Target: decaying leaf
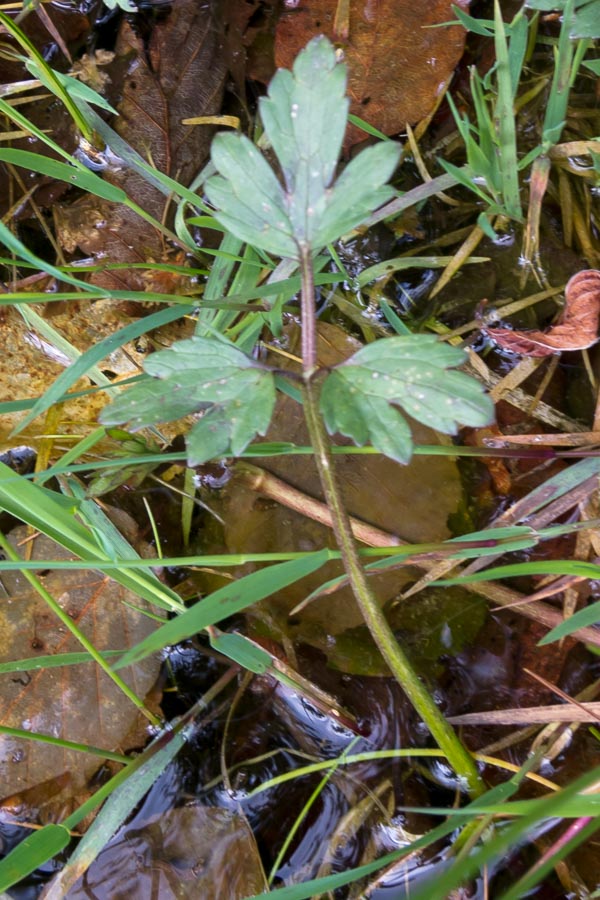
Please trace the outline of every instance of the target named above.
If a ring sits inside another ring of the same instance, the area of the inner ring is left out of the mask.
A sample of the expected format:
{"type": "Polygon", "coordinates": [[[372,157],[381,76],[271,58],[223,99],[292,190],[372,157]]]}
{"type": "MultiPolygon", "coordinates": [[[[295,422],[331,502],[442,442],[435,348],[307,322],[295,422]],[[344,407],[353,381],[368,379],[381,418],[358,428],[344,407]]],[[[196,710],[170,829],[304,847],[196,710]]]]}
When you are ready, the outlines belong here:
{"type": "MultiPolygon", "coordinates": [[[[120,97],[114,128],[144,159],[161,171],[187,185],[201,169],[208,155],[212,131],[205,126],[195,127],[183,125],[182,119],[217,113],[220,109],[225,77],[225,68],[219,44],[219,37],[210,5],[191,0],[178,0],[165,16],[155,22],[148,40],[137,33],[127,18],[123,18],[115,47],[115,61],[105,69],[120,97]]],[[[59,233],[71,250],[77,244],[86,254],[116,262],[147,262],[168,259],[168,251],[159,232],[129,209],[86,196],[79,201],[72,213],[65,207],[57,211],[59,233]]],[[[170,200],[130,167],[107,169],[103,178],[124,189],[136,203],[161,222],[170,200]]],[[[140,271],[126,269],[96,273],[90,277],[92,282],[107,289],[147,289],[140,271]]]]}
{"type": "Polygon", "coordinates": [[[189,806],[170,810],[165,814],[159,814],[148,820],[130,824],[121,830],[99,855],[86,874],[69,892],[71,900],[82,900],[91,896],[120,897],[156,897],[165,900],[192,898],[226,897],[230,900],[238,900],[268,890],[255,840],[245,818],[228,810],[215,807],[189,806]]]}
{"type": "MultiPolygon", "coordinates": [[[[113,750],[126,750],[128,736],[137,721],[136,709],[109,677],[93,661],[85,664],[0,674],[0,724],[113,750]]],[[[53,570],[41,579],[48,591],[100,651],[129,648],[156,628],[156,623],[142,613],[144,602],[98,572],[79,570],[53,570]]],[[[84,650],[19,572],[2,572],[2,588],[0,594],[0,661],[6,662],[84,650]]],[[[0,734],[0,781],[2,797],[12,795],[66,772],[71,772],[70,789],[76,792],[101,765],[100,757],[0,734]]],[[[149,657],[140,664],[122,672],[124,679],[143,700],[157,678],[160,662],[156,657],[149,657]]],[[[32,559],[73,558],[44,536],[34,539],[32,559]]],[[[16,547],[28,536],[27,527],[21,526],[11,532],[9,539],[16,547]]]]}
{"type": "MultiPolygon", "coordinates": [[[[299,5],[293,3],[277,24],[275,47],[276,65],[290,69],[293,60],[310,39],[318,34],[324,34],[332,39],[342,50],[349,69],[349,92],[351,100],[351,113],[361,117],[385,133],[392,135],[404,129],[407,123],[414,124],[432,111],[440,94],[444,90],[463,51],[466,34],[461,27],[431,27],[454,19],[451,0],[431,0],[427,3],[416,3],[412,0],[380,0],[376,3],[365,3],[361,0],[350,0],[349,35],[346,40],[334,33],[336,4],[330,0],[308,0],[299,5]]],[[[365,133],[351,125],[346,133],[346,147],[365,139],[365,133]]],[[[458,5],[466,9],[469,2],[459,0],[458,5]]]]}
{"type": "Polygon", "coordinates": [[[600,270],[584,270],[572,276],[565,288],[565,306],[559,323],[545,332],[533,330],[529,331],[510,330],[505,328],[490,328],[486,326],[482,330],[501,348],[520,355],[535,357],[542,357],[565,351],[585,349],[593,345],[598,339],[598,326],[600,315],[600,270]]]}

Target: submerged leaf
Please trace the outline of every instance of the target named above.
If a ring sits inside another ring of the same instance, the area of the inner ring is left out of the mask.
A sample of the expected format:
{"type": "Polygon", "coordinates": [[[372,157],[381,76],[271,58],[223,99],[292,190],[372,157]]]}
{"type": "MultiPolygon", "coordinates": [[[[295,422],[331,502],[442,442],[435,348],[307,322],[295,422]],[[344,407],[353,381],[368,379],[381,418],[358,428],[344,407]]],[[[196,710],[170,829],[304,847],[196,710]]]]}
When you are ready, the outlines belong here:
{"type": "Polygon", "coordinates": [[[332,434],[337,431],[351,438],[360,446],[369,440],[382,453],[404,463],[409,461],[412,450],[409,427],[395,407],[400,406],[415,419],[440,431],[455,434],[459,424],[478,426],[489,423],[493,417],[493,403],[475,380],[460,372],[446,371],[447,367],[459,365],[465,359],[462,351],[439,342],[435,336],[413,335],[391,338],[365,346],[328,375],[321,390],[321,408],[328,431],[332,434]]]}
{"type": "Polygon", "coordinates": [[[257,434],[264,435],[269,424],[275,400],[274,376],[232,345],[196,336],[176,343],[169,349],[153,354],[145,364],[146,371],[163,381],[145,381],[129,390],[103,410],[101,418],[104,425],[115,425],[129,422],[134,430],[180,417],[209,408],[208,412],[194,425],[187,438],[190,465],[197,465],[217,456],[229,453],[239,455],[257,434]]]}
{"type": "Polygon", "coordinates": [[[285,185],[280,185],[266,160],[246,137],[230,133],[218,135],[213,142],[212,160],[219,174],[207,181],[206,196],[216,208],[216,219],[239,238],[259,248],[283,257],[299,258],[301,246],[317,250],[356,226],[377,207],[391,198],[395,190],[386,184],[399,160],[400,147],[391,142],[369,148],[352,161],[332,189],[332,184],[346,126],[349,102],[346,96],[346,67],[337,62],[333,45],[323,36],[311,41],[296,59],[292,72],[280,69],[272,80],[268,97],[261,100],[260,108],[266,134],[280,163],[285,185]]]}

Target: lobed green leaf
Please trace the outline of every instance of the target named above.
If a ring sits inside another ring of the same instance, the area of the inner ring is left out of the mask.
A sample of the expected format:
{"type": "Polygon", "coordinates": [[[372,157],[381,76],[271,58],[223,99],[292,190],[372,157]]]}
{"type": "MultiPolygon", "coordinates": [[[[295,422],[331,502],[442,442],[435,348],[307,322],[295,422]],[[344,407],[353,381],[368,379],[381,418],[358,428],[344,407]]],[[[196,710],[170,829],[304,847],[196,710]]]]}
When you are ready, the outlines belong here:
{"type": "Polygon", "coordinates": [[[413,451],[409,427],[395,407],[400,406],[415,419],[444,433],[456,433],[459,423],[475,426],[484,425],[493,419],[493,404],[477,381],[460,372],[445,370],[464,361],[463,352],[428,335],[412,335],[390,338],[364,347],[330,373],[323,385],[320,402],[325,424],[330,434],[339,432],[351,438],[360,446],[369,441],[382,453],[402,463],[408,462],[413,451]]]}
{"type": "Polygon", "coordinates": [[[133,430],[180,418],[191,413],[209,409],[192,428],[187,438],[189,465],[197,465],[219,456],[241,453],[257,434],[264,435],[269,425],[275,401],[275,387],[273,375],[237,348],[221,341],[195,336],[175,343],[170,349],[153,354],[145,363],[146,372],[156,378],[135,385],[103,410],[100,417],[104,425],[117,425],[128,421],[133,430]]]}
{"type": "Polygon", "coordinates": [[[399,159],[400,147],[391,140],[367,149],[351,162],[332,188],[333,180],[347,122],[349,101],[346,95],[346,67],[337,61],[333,45],[322,36],[312,40],[298,56],[291,71],[279,70],[272,80],[267,97],[261,100],[260,107],[266,134],[279,161],[285,185],[284,189],[260,152],[246,137],[229,133],[216,136],[210,156],[218,173],[206,182],[206,195],[216,209],[215,218],[236,236],[258,248],[282,257],[299,259],[301,247],[317,251],[361,223],[373,210],[393,197],[394,190],[385,184],[391,176],[399,159]]]}

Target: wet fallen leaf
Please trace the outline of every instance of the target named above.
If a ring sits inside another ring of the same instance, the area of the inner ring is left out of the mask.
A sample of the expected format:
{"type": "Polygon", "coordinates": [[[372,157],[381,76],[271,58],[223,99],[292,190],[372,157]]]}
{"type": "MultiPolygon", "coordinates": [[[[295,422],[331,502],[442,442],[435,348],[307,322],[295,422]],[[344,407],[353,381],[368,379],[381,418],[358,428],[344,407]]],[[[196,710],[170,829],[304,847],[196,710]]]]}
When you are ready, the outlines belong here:
{"type": "MultiPolygon", "coordinates": [[[[324,34],[334,40],[343,51],[349,70],[349,93],[351,100],[351,112],[387,134],[394,134],[424,118],[433,110],[440,95],[444,90],[463,51],[466,33],[459,27],[431,27],[454,19],[451,0],[431,0],[427,3],[416,3],[412,0],[380,0],[376,3],[352,0],[349,13],[349,36],[347,40],[334,34],[336,3],[331,0],[308,0],[300,5],[293,4],[282,16],[276,28],[275,53],[276,65],[290,69],[292,61],[308,40],[318,34],[324,34]]],[[[364,132],[350,124],[346,136],[346,147],[365,139],[364,132]]],[[[466,9],[469,0],[460,0],[458,5],[466,9]]]]}
{"type": "MultiPolygon", "coordinates": [[[[143,158],[159,170],[187,186],[201,169],[208,155],[213,129],[203,126],[185,126],[182,119],[219,113],[225,78],[225,68],[219,43],[219,37],[210,6],[193,0],[178,0],[165,15],[154,22],[149,38],[142,36],[124,16],[115,45],[115,61],[104,69],[121,97],[116,106],[119,113],[113,127],[143,158]]],[[[72,251],[77,244],[86,254],[116,262],[165,261],[168,252],[161,234],[129,209],[86,196],[75,204],[72,211],[66,208],[57,209],[58,228],[61,239],[72,251]]],[[[169,199],[130,167],[106,169],[103,177],[123,189],[140,206],[160,221],[164,219],[169,199]]],[[[104,288],[147,290],[140,271],[127,269],[93,274],[90,281],[104,288]]],[[[174,282],[170,292],[176,292],[178,285],[174,282]]]]}
{"type": "MultiPolygon", "coordinates": [[[[0,674],[0,724],[121,752],[128,750],[127,738],[141,715],[110,678],[93,663],[0,674]]],[[[98,572],[78,570],[53,570],[40,578],[46,589],[100,651],[129,648],[157,628],[156,622],[136,610],[146,609],[144,602],[98,572]]],[[[19,572],[2,572],[0,616],[0,661],[7,662],[82,650],[81,646],[19,572]]],[[[66,772],[70,773],[69,791],[78,792],[101,764],[100,757],[0,734],[0,780],[2,797],[16,794],[66,772]]],[[[149,657],[140,664],[122,672],[123,678],[142,699],[149,693],[157,677],[161,661],[156,657],[149,657]]],[[[73,558],[46,537],[40,535],[33,543],[32,559],[73,558]]],[[[28,535],[27,527],[21,526],[10,532],[9,541],[17,547],[28,535]]]]}
{"type": "Polygon", "coordinates": [[[71,780],[70,773],[64,772],[32,787],[3,798],[0,802],[0,821],[13,822],[40,820],[47,806],[51,809],[57,797],[61,795],[70,784],[71,780]]]}
{"type": "Polygon", "coordinates": [[[136,897],[155,897],[161,900],[180,900],[215,897],[239,900],[268,890],[255,841],[245,819],[229,810],[213,807],[189,806],[166,811],[149,820],[131,824],[122,829],[92,864],[84,877],[68,893],[70,900],[83,900],[92,896],[117,898],[136,897]]]}
{"type": "Polygon", "coordinates": [[[585,349],[593,345],[598,339],[598,324],[600,316],[600,270],[583,270],[572,277],[567,284],[565,290],[565,304],[560,322],[545,332],[533,330],[529,331],[510,330],[505,328],[490,328],[486,326],[482,330],[501,348],[520,355],[535,357],[542,357],[565,351],[585,349]]]}

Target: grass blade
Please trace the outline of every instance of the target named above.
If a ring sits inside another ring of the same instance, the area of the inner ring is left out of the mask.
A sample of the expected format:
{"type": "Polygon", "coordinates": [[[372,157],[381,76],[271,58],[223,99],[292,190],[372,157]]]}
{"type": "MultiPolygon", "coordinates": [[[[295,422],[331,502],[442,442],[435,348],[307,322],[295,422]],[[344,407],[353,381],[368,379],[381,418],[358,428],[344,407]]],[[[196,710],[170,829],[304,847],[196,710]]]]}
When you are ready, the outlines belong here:
{"type": "Polygon", "coordinates": [[[254,603],[307,575],[317,570],[331,558],[328,550],[321,550],[303,558],[281,563],[252,573],[223,587],[197,603],[185,612],[167,623],[127,652],[118,662],[117,668],[130,665],[161,649],[165,646],[180,641],[213,624],[250,606],[254,603]]]}

